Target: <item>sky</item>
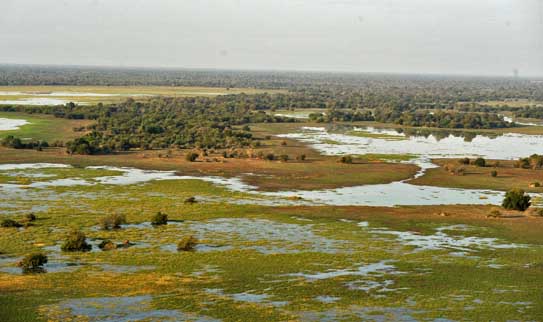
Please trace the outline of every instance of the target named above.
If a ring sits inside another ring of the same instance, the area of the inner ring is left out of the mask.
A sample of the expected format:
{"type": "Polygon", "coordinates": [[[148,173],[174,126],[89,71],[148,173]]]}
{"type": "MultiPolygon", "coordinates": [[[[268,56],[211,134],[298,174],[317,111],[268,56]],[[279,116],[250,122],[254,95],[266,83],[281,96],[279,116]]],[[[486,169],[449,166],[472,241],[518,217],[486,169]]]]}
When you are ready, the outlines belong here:
{"type": "Polygon", "coordinates": [[[300,70],[429,74],[497,75],[543,76],[543,0],[0,0],[0,64],[19,64],[90,65],[95,66],[283,70],[300,70]]]}

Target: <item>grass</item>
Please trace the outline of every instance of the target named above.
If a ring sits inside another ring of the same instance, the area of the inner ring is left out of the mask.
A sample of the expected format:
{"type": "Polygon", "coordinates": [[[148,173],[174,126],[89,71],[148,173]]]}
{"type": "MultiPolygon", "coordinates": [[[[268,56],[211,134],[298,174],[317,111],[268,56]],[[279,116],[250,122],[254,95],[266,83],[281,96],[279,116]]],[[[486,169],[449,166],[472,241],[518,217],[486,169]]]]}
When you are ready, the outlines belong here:
{"type": "MultiPolygon", "coordinates": [[[[477,259],[449,255],[449,250],[432,250],[412,252],[413,248],[397,242],[393,236],[376,235],[356,225],[358,221],[368,221],[370,228],[385,227],[389,229],[414,231],[425,235],[434,233],[437,227],[462,223],[471,225],[473,230],[447,232],[453,236],[463,235],[499,238],[502,243],[512,242],[540,245],[543,221],[525,217],[508,220],[485,219],[488,207],[451,206],[381,208],[369,207],[265,207],[216,202],[187,205],[182,202],[187,196],[199,195],[241,199],[243,194],[230,192],[199,181],[186,180],[182,181],[157,181],[141,185],[123,186],[87,186],[49,189],[52,194],[70,192],[78,195],[64,195],[63,200],[25,199],[20,209],[36,204],[52,206],[49,210],[37,212],[38,219],[34,226],[21,230],[0,228],[0,250],[10,256],[18,256],[41,249],[42,245],[59,244],[71,226],[80,226],[90,239],[95,238],[150,243],[149,247],[100,252],[65,254],[66,260],[85,263],[74,271],[20,276],[0,272],[0,302],[7,307],[0,311],[0,321],[57,319],[64,312],[60,303],[74,298],[152,295],[151,309],[173,309],[196,315],[213,317],[227,321],[248,320],[274,321],[279,320],[297,320],[307,312],[322,314],[329,310],[340,310],[346,319],[359,320],[358,308],[372,308],[373,313],[386,312],[388,308],[409,308],[418,320],[432,318],[502,320],[518,318],[540,320],[543,313],[539,290],[532,285],[543,273],[537,266],[525,266],[540,262],[543,250],[537,246],[521,249],[478,250],[473,252],[477,259]],[[253,240],[250,234],[261,234],[255,229],[250,233],[208,232],[200,238],[200,243],[233,246],[230,250],[207,252],[167,252],[160,249],[161,245],[176,242],[182,236],[195,233],[193,224],[201,225],[223,219],[265,221],[264,225],[278,225],[277,234],[285,233],[295,240],[301,235],[288,232],[293,228],[314,234],[305,243],[265,235],[253,240]],[[126,214],[129,223],[146,222],[157,211],[167,212],[171,219],[185,221],[157,228],[139,229],[133,228],[105,231],[95,229],[98,219],[108,212],[126,214]],[[365,276],[344,276],[311,281],[287,274],[325,272],[340,269],[354,270],[361,265],[376,263],[383,260],[392,260],[391,264],[402,273],[382,272],[365,276]],[[367,292],[346,287],[349,282],[382,284],[385,280],[394,281],[389,292],[380,292],[378,287],[367,292]],[[144,271],[130,272],[104,271],[100,264],[132,266],[154,266],[144,271]],[[233,293],[265,294],[269,297],[262,303],[236,301],[233,293]],[[322,239],[336,241],[337,253],[328,253],[310,244],[322,239]],[[263,254],[252,247],[292,249],[292,252],[263,254]],[[336,303],[324,304],[316,300],[316,296],[332,296],[340,298],[336,303]],[[521,313],[515,305],[498,303],[532,302],[521,313]],[[488,268],[490,262],[505,265],[502,269],[488,268]],[[436,214],[443,211],[451,213],[447,218],[436,214]],[[274,301],[285,301],[283,306],[273,306],[274,301]],[[342,222],[337,219],[351,219],[355,222],[342,222]],[[220,288],[220,293],[208,292],[220,288]],[[501,292],[495,290],[519,290],[501,292]]],[[[19,215],[3,215],[15,218],[19,215]]]]}
{"type": "MultiPolygon", "coordinates": [[[[423,176],[409,181],[411,184],[470,189],[487,189],[505,191],[515,188],[520,188],[526,191],[539,193],[543,192],[543,188],[539,187],[530,187],[530,183],[537,182],[543,183],[543,170],[537,170],[517,168],[513,167],[514,161],[508,161],[500,160],[498,167],[491,166],[483,167],[478,167],[471,165],[465,167],[466,170],[465,175],[453,175],[446,171],[444,167],[448,164],[452,164],[459,165],[456,159],[452,160],[448,159],[438,159],[432,161],[440,167],[427,170],[423,176]],[[497,171],[497,177],[491,177],[491,171],[497,171]]],[[[491,160],[487,161],[492,165],[497,161],[491,160]]]]}
{"type": "MultiPolygon", "coordinates": [[[[400,318],[393,312],[400,312],[419,320],[443,318],[458,320],[543,320],[543,303],[537,282],[543,278],[543,220],[512,211],[504,218],[486,218],[491,206],[415,206],[407,207],[267,206],[237,204],[241,200],[257,197],[197,180],[167,180],[122,186],[96,184],[87,186],[36,188],[24,189],[21,194],[0,194],[0,220],[8,218],[19,220],[31,210],[38,216],[33,225],[23,229],[0,228],[0,259],[18,257],[37,251],[47,251],[52,261],[80,263],[72,270],[33,275],[16,275],[1,271],[7,264],[0,263],[0,321],[80,320],[86,317],[73,317],[63,304],[72,299],[148,295],[153,298],[148,305],[136,305],[135,311],[178,310],[192,317],[209,317],[226,321],[295,321],[309,318],[353,321],[379,319],[380,314],[391,320],[400,318]],[[491,249],[476,245],[464,246],[465,256],[458,256],[458,249],[416,249],[393,235],[376,233],[376,229],[407,231],[419,236],[436,235],[437,228],[458,224],[469,225],[469,230],[447,230],[448,240],[470,238],[496,238],[499,244],[519,243],[526,247],[491,249]],[[117,243],[127,240],[141,246],[107,251],[63,254],[43,247],[61,244],[71,227],[80,227],[90,241],[109,239],[117,243]],[[104,231],[97,228],[99,219],[110,214],[124,214],[130,224],[146,223],[159,211],[166,213],[171,221],[168,225],[155,228],[128,227],[104,231]],[[333,271],[356,272],[361,266],[387,261],[394,268],[361,276],[345,274],[329,278],[309,280],[299,275],[333,271]],[[201,245],[228,247],[209,251],[179,252],[162,249],[166,245],[174,245],[187,234],[197,236],[201,245]],[[262,302],[240,301],[238,294],[267,295],[262,302]],[[109,270],[104,264],[122,268],[148,266],[142,271],[109,270]],[[323,303],[317,300],[318,296],[338,297],[337,303],[323,303]],[[198,203],[186,204],[183,200],[196,195],[198,203]],[[368,228],[358,226],[359,221],[368,221],[368,228]],[[356,289],[348,285],[367,286],[367,290],[356,289]]],[[[367,161],[349,165],[337,163],[336,157],[327,157],[298,142],[273,136],[300,124],[278,125],[252,125],[256,137],[264,137],[262,151],[293,156],[305,154],[308,161],[271,162],[251,159],[227,159],[223,162],[186,162],[182,151],[172,151],[170,158],[157,157],[167,151],[140,151],[106,156],[69,156],[61,148],[43,151],[0,149],[0,163],[55,162],[73,164],[77,168],[27,170],[24,175],[43,173],[58,178],[94,178],[115,173],[108,170],[85,170],[86,165],[110,165],[178,171],[184,174],[235,176],[250,172],[257,174],[243,179],[265,190],[335,187],[411,177],[417,168],[411,165],[369,161],[407,159],[407,155],[366,155],[367,161]]],[[[495,178],[486,172],[493,168],[469,168],[467,178],[480,184],[483,178],[498,180],[510,171],[514,182],[520,182],[520,171],[526,171],[526,178],[535,176],[534,171],[515,169],[505,162],[495,178]]],[[[94,305],[112,317],[117,305],[94,305]]],[[[448,175],[432,177],[436,185],[452,179],[448,175]]],[[[0,172],[0,183],[11,179],[6,173],[0,172]]]]}
{"type": "Polygon", "coordinates": [[[91,123],[91,121],[85,120],[71,120],[59,118],[49,115],[43,115],[8,112],[0,112],[0,118],[15,119],[23,119],[31,123],[21,126],[18,130],[4,131],[0,131],[0,138],[4,137],[8,135],[13,135],[23,139],[44,140],[51,143],[57,140],[62,140],[67,141],[79,137],[84,133],[80,132],[74,132],[73,129],[76,128],[83,127],[91,123]]]}
{"type": "Polygon", "coordinates": [[[0,100],[18,100],[27,98],[46,97],[51,96],[38,96],[41,94],[45,94],[53,92],[66,92],[67,96],[56,96],[51,98],[59,99],[88,104],[105,103],[117,103],[131,97],[137,100],[145,100],[153,96],[189,97],[200,96],[211,96],[242,93],[251,94],[267,92],[272,93],[281,93],[285,91],[275,90],[262,90],[250,88],[234,88],[196,87],[180,87],[158,86],[0,86],[0,92],[23,92],[21,94],[13,95],[3,95],[0,93],[0,100]],[[78,96],[77,93],[115,94],[116,96],[78,96]],[[37,95],[29,95],[36,92],[37,95]]]}

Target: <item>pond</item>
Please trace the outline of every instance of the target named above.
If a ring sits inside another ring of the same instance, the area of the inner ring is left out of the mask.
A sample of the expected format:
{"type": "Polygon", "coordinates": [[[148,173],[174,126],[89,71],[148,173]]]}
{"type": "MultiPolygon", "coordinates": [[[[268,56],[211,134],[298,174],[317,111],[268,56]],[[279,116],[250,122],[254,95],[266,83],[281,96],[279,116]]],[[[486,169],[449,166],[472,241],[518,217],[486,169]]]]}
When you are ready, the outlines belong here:
{"type": "Polygon", "coordinates": [[[21,119],[14,119],[0,118],[0,131],[7,131],[18,130],[21,126],[29,124],[29,122],[25,120],[21,119]]]}

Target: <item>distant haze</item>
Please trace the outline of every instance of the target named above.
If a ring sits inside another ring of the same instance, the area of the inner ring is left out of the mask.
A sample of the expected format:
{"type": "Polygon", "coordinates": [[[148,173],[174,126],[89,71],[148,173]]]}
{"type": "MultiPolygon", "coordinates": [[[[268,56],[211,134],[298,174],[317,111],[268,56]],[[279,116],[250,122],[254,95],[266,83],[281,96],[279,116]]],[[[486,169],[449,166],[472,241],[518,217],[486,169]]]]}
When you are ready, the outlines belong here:
{"type": "Polygon", "coordinates": [[[362,72],[424,73],[447,74],[543,76],[543,0],[0,0],[0,63],[75,65],[170,67],[234,69],[307,70],[362,72]]]}

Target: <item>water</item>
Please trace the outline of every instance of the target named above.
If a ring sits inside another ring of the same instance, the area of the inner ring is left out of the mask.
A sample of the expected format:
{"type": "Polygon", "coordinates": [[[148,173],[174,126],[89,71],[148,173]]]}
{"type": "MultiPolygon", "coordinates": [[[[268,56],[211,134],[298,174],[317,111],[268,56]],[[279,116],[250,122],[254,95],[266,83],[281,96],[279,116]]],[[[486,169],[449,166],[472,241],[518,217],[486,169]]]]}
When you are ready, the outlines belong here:
{"type": "MultiPolygon", "coordinates": [[[[234,192],[243,192],[267,199],[262,199],[262,203],[270,202],[269,198],[273,198],[273,205],[291,205],[297,202],[287,198],[296,197],[302,197],[298,204],[355,205],[384,206],[411,205],[473,204],[500,204],[505,194],[499,191],[468,189],[460,189],[412,185],[403,181],[386,184],[369,185],[319,190],[302,190],[271,192],[259,192],[256,187],[244,183],[241,178],[226,178],[210,176],[199,177],[178,175],[173,171],[157,171],[104,166],[102,167],[88,167],[92,169],[103,169],[117,171],[123,174],[112,176],[98,177],[88,180],[77,178],[66,178],[47,181],[33,182],[27,185],[12,183],[0,184],[0,191],[6,196],[23,197],[32,193],[28,188],[46,189],[52,187],[86,186],[99,184],[108,185],[125,185],[140,184],[156,180],[201,180],[222,186],[234,192]]],[[[11,170],[70,167],[62,164],[7,164],[0,166],[0,170],[11,170]]],[[[423,169],[416,176],[421,176],[426,168],[434,167],[425,160],[418,159],[414,161],[423,169]]],[[[259,200],[246,200],[247,202],[259,204],[259,200]]]]}
{"type": "Polygon", "coordinates": [[[21,126],[25,125],[30,124],[28,121],[20,119],[12,119],[0,118],[0,131],[7,131],[18,130],[21,126]]]}
{"type": "Polygon", "coordinates": [[[418,135],[410,136],[393,130],[379,129],[370,127],[364,128],[355,128],[351,130],[372,135],[387,135],[394,136],[398,138],[356,136],[333,132],[323,127],[303,127],[301,132],[281,135],[281,137],[296,139],[310,144],[317,150],[326,155],[339,155],[350,154],[354,155],[373,154],[416,154],[422,159],[437,158],[482,157],[492,159],[515,159],[533,154],[543,154],[543,135],[528,135],[508,133],[495,137],[476,135],[467,138],[450,134],[442,138],[436,133],[426,136],[418,135]],[[338,144],[325,143],[333,141],[338,144]]]}

